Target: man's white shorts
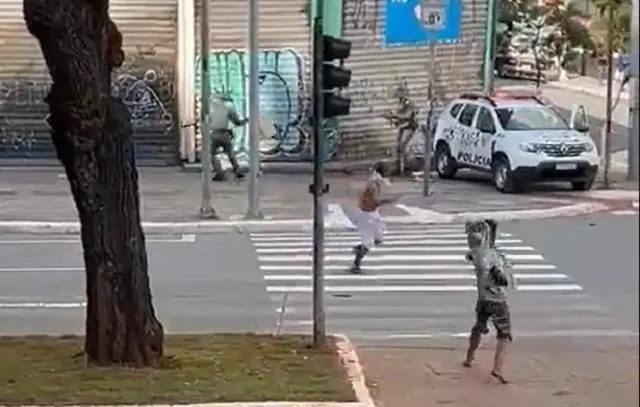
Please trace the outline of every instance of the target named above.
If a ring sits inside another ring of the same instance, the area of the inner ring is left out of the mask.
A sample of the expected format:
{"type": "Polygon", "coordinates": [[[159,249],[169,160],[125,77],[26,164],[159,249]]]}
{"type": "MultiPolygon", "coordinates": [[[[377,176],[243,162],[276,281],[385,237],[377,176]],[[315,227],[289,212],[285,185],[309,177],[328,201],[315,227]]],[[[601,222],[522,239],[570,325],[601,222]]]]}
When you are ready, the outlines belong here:
{"type": "Polygon", "coordinates": [[[384,224],[378,210],[369,212],[358,210],[355,218],[355,224],[359,233],[362,245],[368,248],[374,247],[376,241],[382,242],[384,230],[384,224]]]}

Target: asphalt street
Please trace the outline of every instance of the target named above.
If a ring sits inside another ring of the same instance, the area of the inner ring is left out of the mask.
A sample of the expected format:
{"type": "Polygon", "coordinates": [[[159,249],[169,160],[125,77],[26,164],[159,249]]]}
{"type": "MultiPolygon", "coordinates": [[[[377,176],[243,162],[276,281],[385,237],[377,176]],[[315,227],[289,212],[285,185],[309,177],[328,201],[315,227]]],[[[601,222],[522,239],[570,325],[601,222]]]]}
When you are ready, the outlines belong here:
{"type": "MultiPolygon", "coordinates": [[[[576,104],[583,104],[589,114],[590,134],[599,149],[602,130],[605,126],[606,99],[594,95],[572,91],[553,86],[553,82],[543,86],[542,94],[555,105],[558,111],[565,119],[569,120],[571,113],[572,106],[576,104]]],[[[628,128],[628,105],[626,101],[621,100],[617,106],[613,113],[612,128],[612,153],[625,150],[627,149],[628,128]]],[[[500,79],[496,81],[496,86],[500,87],[517,86],[532,87],[535,85],[525,81],[500,79]]]]}
{"type": "Polygon", "coordinates": [[[504,224],[503,229],[520,236],[544,252],[548,260],[552,262],[582,285],[587,293],[599,304],[609,312],[627,328],[638,332],[639,311],[639,220],[637,211],[625,215],[609,214],[601,214],[585,217],[541,220],[533,222],[513,222],[504,224]]]}
{"type": "MultiPolygon", "coordinates": [[[[212,331],[310,333],[312,321],[312,238],[309,231],[266,231],[262,232],[232,232],[206,235],[148,236],[150,274],[156,309],[168,333],[212,331]]],[[[351,248],[358,240],[356,232],[347,230],[326,232],[325,283],[325,307],[329,332],[348,334],[357,344],[423,346],[427,343],[465,339],[474,319],[475,283],[473,272],[465,260],[466,240],[462,224],[418,225],[388,224],[384,244],[371,252],[364,262],[362,276],[347,273],[352,256],[351,248]]],[[[638,214],[625,216],[605,215],[576,218],[501,223],[498,244],[513,264],[517,285],[510,298],[515,338],[628,338],[638,334],[638,214]]],[[[77,334],[83,331],[85,299],[81,249],[78,239],[71,236],[5,236],[0,236],[0,334],[77,334]]]]}
{"type": "MultiPolygon", "coordinates": [[[[156,310],[167,332],[264,331],[273,329],[275,322],[272,309],[265,294],[263,279],[256,272],[257,266],[246,236],[236,233],[210,235],[147,236],[150,275],[156,310]]],[[[78,334],[84,331],[85,291],[84,285],[85,279],[79,239],[73,236],[17,236],[1,235],[0,240],[0,334],[78,334]]]]}
{"type": "MultiPolygon", "coordinates": [[[[465,338],[474,321],[475,289],[474,275],[463,257],[467,249],[463,225],[448,224],[428,226],[389,225],[384,245],[373,250],[363,261],[364,275],[354,275],[347,272],[352,256],[351,248],[359,240],[353,231],[331,232],[326,234],[325,280],[327,323],[329,332],[344,333],[361,345],[423,345],[428,342],[465,338]]],[[[584,284],[578,268],[591,267],[591,275],[603,275],[596,262],[591,265],[575,254],[561,257],[555,263],[546,253],[522,235],[534,234],[536,238],[548,237],[546,248],[555,256],[565,247],[567,237],[557,233],[551,221],[546,229],[533,226],[530,232],[524,224],[504,226],[498,244],[513,264],[517,287],[510,297],[515,337],[535,338],[592,338],[633,336],[638,328],[617,317],[617,312],[591,293],[597,284],[586,278],[584,284]],[[510,231],[521,227],[523,234],[510,231]]],[[[282,332],[309,333],[312,324],[311,237],[308,232],[268,232],[250,234],[273,308],[280,314],[282,332]]],[[[585,253],[596,248],[580,247],[585,253]]],[[[565,250],[570,254],[575,246],[568,246],[565,250]]]]}

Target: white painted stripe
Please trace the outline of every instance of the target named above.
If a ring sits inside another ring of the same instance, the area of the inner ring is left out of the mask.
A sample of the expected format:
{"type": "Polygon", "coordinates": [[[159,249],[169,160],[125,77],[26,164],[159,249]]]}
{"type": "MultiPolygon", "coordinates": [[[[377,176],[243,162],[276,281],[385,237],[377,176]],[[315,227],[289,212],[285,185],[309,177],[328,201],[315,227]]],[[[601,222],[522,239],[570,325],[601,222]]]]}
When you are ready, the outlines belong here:
{"type": "MultiPolygon", "coordinates": [[[[452,244],[467,245],[467,239],[453,239],[449,240],[445,239],[426,239],[414,238],[416,239],[396,240],[385,240],[383,246],[389,247],[390,246],[415,245],[452,245],[452,244]]],[[[290,241],[288,240],[279,242],[267,241],[258,241],[252,243],[256,247],[306,247],[312,245],[312,239],[310,238],[303,241],[290,241]]],[[[348,241],[347,240],[338,242],[329,240],[325,242],[325,247],[340,246],[347,244],[356,244],[360,242],[359,238],[355,237],[352,240],[348,241]]],[[[524,243],[519,239],[499,239],[495,242],[499,245],[514,244],[524,243]]]]}
{"type": "MultiPolygon", "coordinates": [[[[252,242],[302,242],[309,243],[313,241],[313,237],[309,235],[296,235],[298,236],[270,237],[251,237],[252,242]]],[[[325,241],[332,241],[339,242],[359,240],[360,238],[358,234],[336,236],[336,235],[325,234],[325,241]]],[[[421,234],[412,234],[392,235],[384,234],[384,241],[408,240],[420,237],[428,237],[427,235],[421,234]]],[[[466,238],[465,234],[445,234],[441,235],[432,235],[432,237],[442,238],[440,239],[449,238],[456,238],[454,239],[466,238]]]]}
{"type": "Polygon", "coordinates": [[[37,302],[30,303],[24,302],[26,303],[0,303],[0,309],[67,309],[82,308],[86,307],[86,302],[60,303],[53,303],[37,302]]]}
{"type": "MultiPolygon", "coordinates": [[[[40,239],[4,240],[0,240],[0,245],[16,245],[39,244],[81,244],[81,239],[66,239],[62,238],[60,239],[40,239]]],[[[146,239],[146,243],[191,243],[196,242],[196,234],[182,234],[179,239],[165,238],[152,238],[146,239]]]]}
{"type": "MultiPolygon", "coordinates": [[[[465,261],[465,255],[444,255],[440,254],[426,255],[415,254],[411,255],[377,255],[374,251],[364,261],[369,262],[402,261],[465,261]]],[[[313,257],[309,255],[270,256],[258,256],[259,261],[272,263],[277,262],[286,263],[312,261],[313,257]]],[[[520,261],[544,260],[543,256],[539,254],[504,254],[508,260],[522,260],[520,261]]],[[[348,262],[353,260],[353,256],[347,255],[327,255],[323,258],[326,262],[335,261],[341,261],[348,262]]]]}
{"type": "MultiPolygon", "coordinates": [[[[429,285],[417,286],[382,285],[378,286],[329,286],[325,287],[325,292],[465,292],[476,291],[475,285],[429,285]]],[[[516,291],[577,291],[583,289],[579,285],[565,284],[551,284],[547,285],[517,285],[516,291]]],[[[304,286],[266,286],[267,292],[278,293],[311,293],[313,289],[309,284],[304,286]]]]}
{"type": "MultiPolygon", "coordinates": [[[[411,264],[367,265],[364,270],[383,270],[390,271],[395,270],[408,271],[415,270],[419,271],[436,270],[444,271],[449,270],[471,270],[474,268],[470,265],[466,263],[464,264],[411,264]]],[[[305,265],[260,265],[260,270],[264,272],[277,271],[275,272],[293,271],[302,272],[311,270],[311,264],[305,265]]],[[[511,267],[515,270],[526,271],[557,270],[557,266],[550,264],[515,264],[511,267]]],[[[339,270],[344,271],[349,267],[343,264],[325,264],[323,269],[329,271],[339,270]]]]}
{"type": "MultiPolygon", "coordinates": [[[[397,235],[417,236],[449,234],[455,234],[455,237],[466,237],[464,230],[464,226],[460,227],[449,227],[427,228],[421,228],[417,227],[404,229],[390,228],[385,228],[385,234],[390,236],[397,235]]],[[[275,232],[250,232],[250,236],[253,238],[267,238],[312,237],[312,233],[309,231],[292,231],[279,232],[273,231],[275,232]]],[[[325,230],[326,236],[342,237],[345,236],[356,236],[359,234],[354,230],[325,230]]],[[[500,234],[500,237],[512,237],[508,234],[500,234]]]]}
{"type": "Polygon", "coordinates": [[[634,210],[617,210],[615,211],[611,211],[611,214],[618,216],[625,216],[634,215],[638,215],[638,212],[634,210]]]}
{"type": "MultiPolygon", "coordinates": [[[[325,275],[324,279],[328,281],[345,280],[403,280],[475,280],[476,276],[472,274],[450,274],[439,273],[435,274],[379,274],[375,275],[357,274],[335,275],[325,275]]],[[[559,280],[566,280],[570,278],[566,275],[557,273],[543,274],[526,274],[514,273],[515,279],[530,280],[538,279],[559,280]]],[[[264,281],[312,281],[312,275],[299,275],[281,274],[279,275],[264,275],[264,281]]]]}
{"type": "Polygon", "coordinates": [[[516,288],[517,291],[582,291],[583,287],[579,285],[575,284],[556,284],[552,285],[517,285],[516,288]]]}
{"type": "MultiPolygon", "coordinates": [[[[464,231],[456,230],[409,230],[403,231],[387,230],[384,232],[385,238],[395,239],[402,238],[406,239],[423,238],[431,237],[441,239],[447,238],[464,239],[467,237],[464,231]]],[[[275,232],[273,233],[250,233],[251,240],[261,241],[280,240],[288,240],[293,239],[297,240],[304,239],[313,239],[311,232],[275,232]]],[[[333,232],[327,231],[325,234],[325,239],[347,239],[359,236],[357,231],[333,232]]],[[[500,238],[509,238],[513,235],[507,234],[501,234],[500,238]]]]}
{"type": "MultiPolygon", "coordinates": [[[[418,314],[426,316],[461,315],[469,316],[469,306],[463,304],[456,306],[440,306],[420,308],[415,308],[413,303],[380,305],[339,305],[332,302],[326,303],[326,310],[328,315],[345,314],[359,314],[368,316],[384,314],[385,315],[406,315],[408,307],[410,310],[410,314],[414,315],[418,314]]],[[[596,304],[586,303],[566,303],[561,305],[544,302],[532,307],[528,307],[525,312],[522,306],[517,306],[514,304],[509,304],[512,312],[520,317],[539,316],[543,318],[548,318],[547,313],[562,310],[562,315],[566,318],[571,318],[566,314],[592,312],[599,314],[606,312],[602,307],[596,304]]],[[[294,315],[311,315],[313,306],[310,297],[305,295],[309,300],[305,302],[298,302],[293,306],[289,305],[291,301],[287,302],[284,312],[290,318],[294,315]]],[[[273,312],[282,313],[282,308],[276,307],[273,312]]]]}
{"type": "Polygon", "coordinates": [[[196,234],[182,234],[181,237],[180,241],[183,242],[196,242],[197,238],[196,234]]]}
{"type": "MultiPolygon", "coordinates": [[[[461,252],[465,253],[469,251],[469,248],[465,246],[437,246],[433,247],[429,246],[417,246],[387,247],[381,246],[373,249],[372,253],[401,252],[411,251],[420,252],[461,252]]],[[[295,247],[273,248],[256,248],[256,252],[260,254],[295,253],[307,253],[312,252],[312,248],[310,244],[308,247],[295,247]]],[[[353,247],[346,245],[339,247],[325,247],[325,253],[349,253],[353,252],[353,247]]],[[[526,246],[514,246],[510,247],[501,247],[501,250],[506,251],[535,251],[534,247],[526,246]]]]}
{"type": "Polygon", "coordinates": [[[335,204],[328,204],[327,209],[327,213],[324,217],[325,227],[343,227],[353,229],[356,227],[345,213],[341,205],[333,203],[335,204]]]}
{"type": "MultiPolygon", "coordinates": [[[[518,331],[518,337],[539,338],[570,337],[637,337],[639,332],[628,330],[614,330],[604,329],[602,330],[557,330],[535,331],[528,332],[524,331],[518,331]]],[[[469,332],[460,332],[456,333],[443,333],[421,334],[392,334],[387,336],[387,339],[426,339],[449,338],[469,338],[469,332]]]]}
{"type": "Polygon", "coordinates": [[[76,272],[85,270],[85,268],[73,267],[47,267],[43,268],[25,267],[24,268],[18,267],[10,267],[8,268],[0,268],[0,273],[7,272],[60,272],[69,271],[76,272]]]}

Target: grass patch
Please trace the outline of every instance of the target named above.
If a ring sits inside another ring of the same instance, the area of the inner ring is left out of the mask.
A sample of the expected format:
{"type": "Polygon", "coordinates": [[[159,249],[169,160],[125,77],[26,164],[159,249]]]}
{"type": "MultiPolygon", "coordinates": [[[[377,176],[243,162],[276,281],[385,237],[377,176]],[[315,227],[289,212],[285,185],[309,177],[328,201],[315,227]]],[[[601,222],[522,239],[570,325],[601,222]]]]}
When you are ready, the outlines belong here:
{"type": "Polygon", "coordinates": [[[165,344],[166,359],[159,369],[140,369],[87,367],[83,358],[72,359],[83,348],[82,337],[0,337],[0,405],[48,405],[169,404],[252,401],[355,401],[353,391],[337,356],[333,342],[324,350],[309,349],[307,338],[296,336],[273,337],[269,336],[224,334],[215,335],[166,336],[165,344]]]}

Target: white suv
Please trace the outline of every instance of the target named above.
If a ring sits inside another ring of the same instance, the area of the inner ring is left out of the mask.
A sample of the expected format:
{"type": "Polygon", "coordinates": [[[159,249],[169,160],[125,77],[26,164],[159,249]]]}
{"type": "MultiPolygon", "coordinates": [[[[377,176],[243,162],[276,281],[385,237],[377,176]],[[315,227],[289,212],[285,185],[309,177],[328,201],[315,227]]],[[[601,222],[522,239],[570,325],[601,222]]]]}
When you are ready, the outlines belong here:
{"type": "Polygon", "coordinates": [[[599,159],[596,147],[589,134],[587,114],[583,106],[575,106],[569,122],[565,121],[549,104],[534,93],[500,92],[487,96],[480,94],[464,94],[450,103],[441,114],[437,123],[434,142],[436,171],[442,179],[452,178],[459,168],[469,168],[491,173],[496,187],[499,191],[507,193],[520,191],[528,184],[536,182],[569,181],[575,190],[589,190],[593,185],[598,169],[599,159]]]}

